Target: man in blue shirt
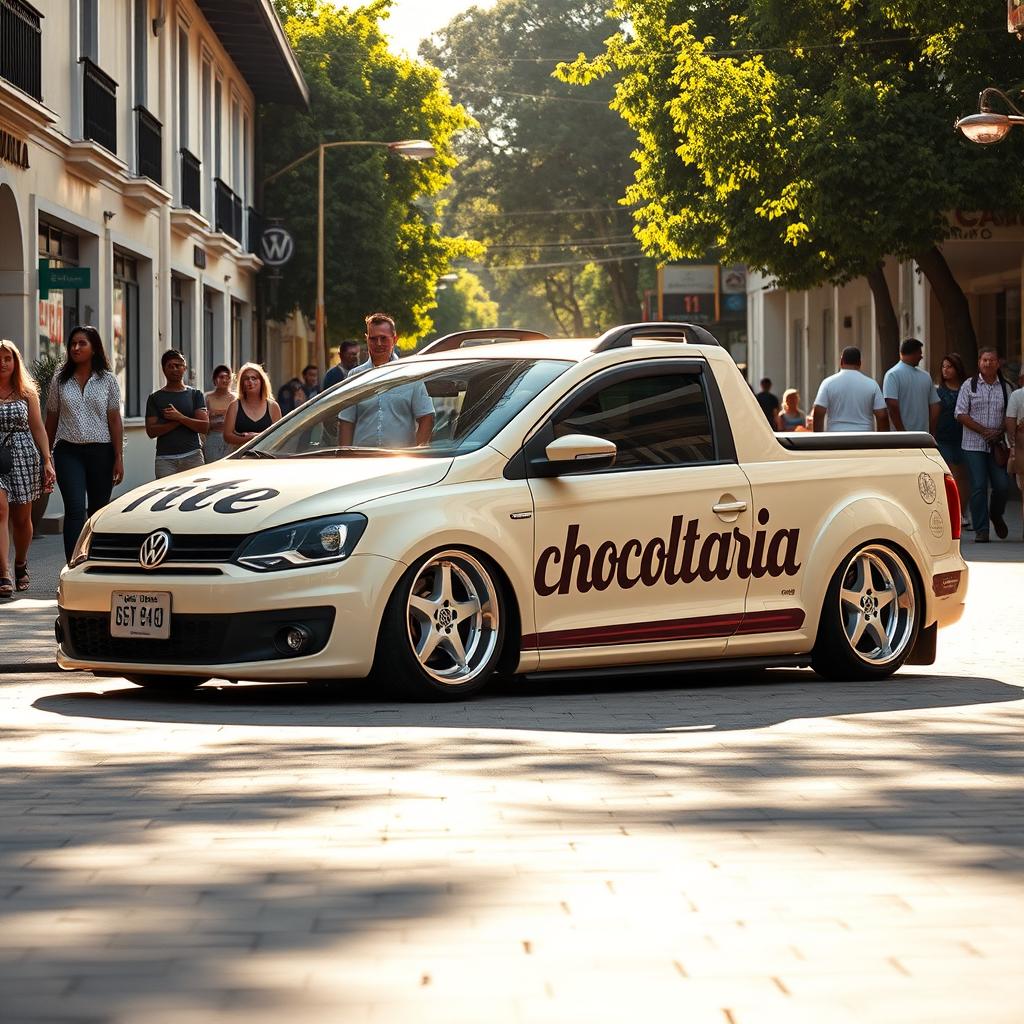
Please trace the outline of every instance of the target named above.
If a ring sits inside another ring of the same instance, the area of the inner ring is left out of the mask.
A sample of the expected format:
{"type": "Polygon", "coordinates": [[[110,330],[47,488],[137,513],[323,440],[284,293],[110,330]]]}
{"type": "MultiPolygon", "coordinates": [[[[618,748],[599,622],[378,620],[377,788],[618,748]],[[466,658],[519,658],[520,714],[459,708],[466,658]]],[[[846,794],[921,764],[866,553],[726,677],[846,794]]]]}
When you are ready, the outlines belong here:
{"type": "MultiPolygon", "coordinates": [[[[418,381],[391,387],[344,409],[339,414],[339,446],[402,448],[425,445],[429,442],[434,424],[434,407],[423,383],[418,381]]],[[[398,338],[394,320],[388,314],[376,313],[366,317],[369,358],[349,372],[348,379],[396,359],[395,346],[398,338]]]]}
{"type": "Polygon", "coordinates": [[[940,409],[938,393],[929,375],[919,368],[923,355],[923,342],[914,338],[908,338],[900,345],[900,361],[887,371],[884,377],[882,389],[892,429],[900,431],[925,431],[934,434],[940,409]]]}
{"type": "Polygon", "coordinates": [[[324,377],[323,386],[323,391],[344,379],[360,363],[360,351],[359,342],[352,340],[346,340],[341,343],[339,351],[340,361],[328,370],[324,377]]]}

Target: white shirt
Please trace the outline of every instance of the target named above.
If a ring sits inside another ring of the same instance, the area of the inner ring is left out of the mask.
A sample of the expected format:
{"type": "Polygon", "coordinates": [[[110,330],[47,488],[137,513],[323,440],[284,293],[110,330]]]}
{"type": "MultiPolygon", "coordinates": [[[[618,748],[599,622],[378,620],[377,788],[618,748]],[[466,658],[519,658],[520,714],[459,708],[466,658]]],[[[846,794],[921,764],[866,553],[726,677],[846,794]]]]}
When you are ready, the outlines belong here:
{"type": "Polygon", "coordinates": [[[56,374],[51,384],[47,400],[47,412],[57,412],[59,417],[55,440],[76,444],[99,443],[111,443],[111,437],[107,415],[109,410],[119,410],[121,401],[120,390],[116,377],[110,371],[91,375],[83,390],[73,375],[61,385],[56,374]]]}
{"type": "Polygon", "coordinates": [[[854,368],[843,368],[837,373],[825,379],[820,386],[814,404],[825,408],[827,416],[827,430],[845,432],[871,431],[875,429],[874,412],[885,410],[886,406],[879,385],[872,379],[854,368]]]}
{"type": "MultiPolygon", "coordinates": [[[[1010,395],[1005,412],[1005,416],[1016,420],[1018,434],[1024,425],[1024,387],[1015,391],[1010,395]]],[[[1012,445],[1016,439],[1012,436],[1007,434],[1007,441],[1012,445]]]]}

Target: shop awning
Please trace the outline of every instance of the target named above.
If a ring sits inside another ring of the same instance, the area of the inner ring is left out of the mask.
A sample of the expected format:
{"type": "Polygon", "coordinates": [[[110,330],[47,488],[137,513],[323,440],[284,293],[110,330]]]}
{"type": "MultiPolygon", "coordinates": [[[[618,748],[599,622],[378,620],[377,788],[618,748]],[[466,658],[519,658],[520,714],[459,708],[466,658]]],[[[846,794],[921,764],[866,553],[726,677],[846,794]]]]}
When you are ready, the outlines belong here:
{"type": "Polygon", "coordinates": [[[307,107],[309,100],[308,88],[270,0],[197,0],[198,6],[252,90],[258,102],[272,102],[307,107]]]}

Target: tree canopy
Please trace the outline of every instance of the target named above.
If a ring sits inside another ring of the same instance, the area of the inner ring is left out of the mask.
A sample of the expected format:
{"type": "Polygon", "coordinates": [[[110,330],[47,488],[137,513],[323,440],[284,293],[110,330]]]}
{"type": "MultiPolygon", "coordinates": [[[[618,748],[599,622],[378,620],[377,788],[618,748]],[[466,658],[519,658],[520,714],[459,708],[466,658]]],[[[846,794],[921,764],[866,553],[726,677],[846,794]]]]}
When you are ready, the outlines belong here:
{"type": "Polygon", "coordinates": [[[880,266],[885,257],[914,258],[927,274],[944,309],[949,334],[968,358],[975,343],[966,302],[936,246],[950,234],[945,215],[956,208],[999,209],[1021,205],[1022,163],[1012,154],[986,151],[954,136],[952,125],[986,83],[1015,79],[1021,55],[995,10],[971,0],[726,0],[717,3],[675,0],[616,0],[611,13],[621,26],[595,60],[581,58],[560,68],[566,80],[587,83],[618,77],[614,105],[638,139],[636,177],[624,195],[634,208],[637,232],[645,252],[663,261],[691,257],[718,247],[725,261],[743,262],[774,275],[782,286],[799,289],[867,276],[881,310],[884,348],[895,347],[897,326],[880,266]]]}
{"type": "Polygon", "coordinates": [[[438,337],[458,331],[493,327],[497,325],[499,316],[499,305],[491,299],[478,276],[465,271],[460,273],[454,282],[439,285],[436,307],[431,314],[432,323],[431,336],[438,337]]]}
{"type": "Polygon", "coordinates": [[[636,319],[640,308],[638,246],[632,235],[629,213],[616,202],[630,182],[633,138],[628,126],[611,110],[612,80],[583,91],[553,77],[557,62],[600,47],[612,27],[605,19],[606,0],[502,0],[489,10],[471,6],[420,47],[420,55],[441,68],[451,93],[472,115],[480,127],[459,137],[459,156],[447,223],[487,244],[488,285],[507,319],[536,327],[543,302],[552,328],[579,335],[608,323],[592,324],[588,317],[611,309],[617,321],[636,319]]]}
{"type": "MultiPolygon", "coordinates": [[[[452,102],[435,67],[391,53],[379,24],[389,14],[390,0],[377,0],[354,11],[323,0],[274,0],[309,87],[311,98],[309,113],[273,106],[264,108],[261,121],[264,161],[259,177],[265,178],[321,143],[346,140],[384,142],[413,138],[428,139],[437,149],[437,158],[422,162],[407,161],[380,147],[340,147],[325,152],[325,297],[328,337],[334,341],[362,335],[364,314],[380,309],[394,314],[404,341],[413,342],[428,331],[437,282],[455,259],[479,252],[470,242],[443,234],[438,225],[439,194],[451,183],[455,136],[473,123],[462,108],[452,102]]],[[[317,160],[314,156],[265,187],[264,214],[279,219],[296,238],[296,256],[284,270],[274,309],[281,314],[297,306],[313,311],[316,286],[317,160]]]]}

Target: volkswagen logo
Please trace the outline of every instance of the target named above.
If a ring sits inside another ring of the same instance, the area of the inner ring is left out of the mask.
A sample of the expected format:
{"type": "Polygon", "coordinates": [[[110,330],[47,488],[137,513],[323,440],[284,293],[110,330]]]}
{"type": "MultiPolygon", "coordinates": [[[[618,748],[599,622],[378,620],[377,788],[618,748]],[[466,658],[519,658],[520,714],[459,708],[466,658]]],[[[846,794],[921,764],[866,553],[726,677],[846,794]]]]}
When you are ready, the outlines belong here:
{"type": "Polygon", "coordinates": [[[140,565],[146,569],[155,569],[163,563],[169,553],[171,545],[171,536],[169,531],[160,529],[147,536],[140,547],[139,558],[140,565]]]}

